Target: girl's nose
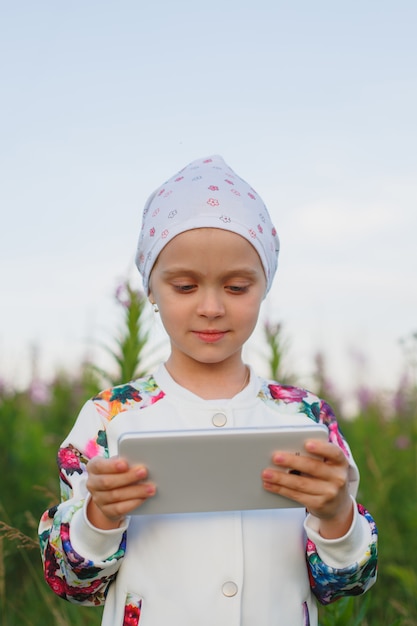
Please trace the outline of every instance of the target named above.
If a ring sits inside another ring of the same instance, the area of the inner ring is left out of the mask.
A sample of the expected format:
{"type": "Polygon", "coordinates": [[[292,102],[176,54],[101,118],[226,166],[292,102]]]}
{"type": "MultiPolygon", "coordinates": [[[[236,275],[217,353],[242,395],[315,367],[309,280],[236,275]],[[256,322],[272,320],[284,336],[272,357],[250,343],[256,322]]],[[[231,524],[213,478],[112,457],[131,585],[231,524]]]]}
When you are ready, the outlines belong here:
{"type": "Polygon", "coordinates": [[[218,290],[209,289],[211,290],[202,290],[197,309],[197,313],[202,316],[209,318],[215,318],[224,315],[225,310],[223,300],[223,292],[219,292],[218,290]]]}

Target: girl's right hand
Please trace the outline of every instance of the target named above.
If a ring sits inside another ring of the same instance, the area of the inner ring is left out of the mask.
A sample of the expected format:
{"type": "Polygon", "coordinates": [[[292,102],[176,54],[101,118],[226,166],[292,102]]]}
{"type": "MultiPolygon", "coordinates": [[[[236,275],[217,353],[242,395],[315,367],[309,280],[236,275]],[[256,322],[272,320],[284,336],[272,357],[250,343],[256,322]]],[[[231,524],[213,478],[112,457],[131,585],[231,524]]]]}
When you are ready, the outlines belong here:
{"type": "Polygon", "coordinates": [[[91,524],[97,528],[107,530],[119,527],[125,516],[140,505],[149,497],[153,496],[156,491],[155,485],[144,481],[148,475],[146,467],[142,466],[130,467],[125,459],[114,457],[107,459],[100,457],[94,457],[87,464],[88,479],[86,485],[91,496],[87,509],[87,516],[91,524]]]}

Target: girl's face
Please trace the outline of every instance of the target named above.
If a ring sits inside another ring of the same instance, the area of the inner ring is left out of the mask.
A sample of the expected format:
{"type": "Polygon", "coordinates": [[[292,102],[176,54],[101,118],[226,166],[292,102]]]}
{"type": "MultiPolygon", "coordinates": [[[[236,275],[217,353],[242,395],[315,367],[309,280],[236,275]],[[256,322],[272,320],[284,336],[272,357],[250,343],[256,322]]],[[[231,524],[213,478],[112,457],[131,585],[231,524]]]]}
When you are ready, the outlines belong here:
{"type": "Polygon", "coordinates": [[[184,232],[171,240],[161,252],[151,274],[149,299],[158,305],[162,322],[170,338],[172,352],[169,360],[171,364],[184,370],[199,364],[241,363],[241,348],[253,331],[257,321],[260,307],[266,288],[266,278],[257,252],[247,240],[237,234],[214,228],[202,228],[184,232]]]}

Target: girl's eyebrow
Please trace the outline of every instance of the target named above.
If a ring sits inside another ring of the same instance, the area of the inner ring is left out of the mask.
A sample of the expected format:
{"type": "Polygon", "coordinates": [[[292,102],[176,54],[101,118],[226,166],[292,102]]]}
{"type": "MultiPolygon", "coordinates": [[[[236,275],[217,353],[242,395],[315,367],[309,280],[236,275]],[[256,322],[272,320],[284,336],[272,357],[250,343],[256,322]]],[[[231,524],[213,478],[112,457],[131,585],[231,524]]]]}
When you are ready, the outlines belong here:
{"type": "Polygon", "coordinates": [[[197,274],[198,272],[188,267],[177,267],[175,268],[170,268],[161,270],[161,274],[165,277],[168,277],[180,275],[186,275],[197,274]]]}
{"type": "Polygon", "coordinates": [[[241,267],[224,273],[224,278],[229,278],[238,276],[241,277],[254,278],[264,273],[256,269],[247,267],[241,267]]]}
{"type": "MultiPolygon", "coordinates": [[[[238,276],[250,278],[254,278],[260,274],[259,270],[253,268],[247,267],[240,267],[225,272],[222,277],[226,279],[238,276]]],[[[161,271],[162,275],[167,278],[174,277],[180,275],[195,276],[199,276],[203,274],[189,267],[176,267],[174,268],[168,268],[161,271]]]]}

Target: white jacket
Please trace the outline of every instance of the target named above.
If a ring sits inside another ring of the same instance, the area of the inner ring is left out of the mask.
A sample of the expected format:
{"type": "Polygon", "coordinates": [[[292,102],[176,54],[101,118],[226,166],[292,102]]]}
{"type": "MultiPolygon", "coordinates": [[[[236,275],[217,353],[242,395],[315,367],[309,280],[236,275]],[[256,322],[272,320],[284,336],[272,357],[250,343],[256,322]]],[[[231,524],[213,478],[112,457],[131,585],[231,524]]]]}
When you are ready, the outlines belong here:
{"type": "Polygon", "coordinates": [[[204,401],[175,383],[162,365],[155,375],[105,392],[86,404],[60,452],[64,502],[42,517],[40,529],[46,579],[55,592],[71,601],[89,604],[105,603],[102,626],[276,626],[317,625],[317,609],[309,578],[309,568],[317,595],[324,602],[341,595],[364,592],[375,580],[376,538],[375,526],[369,514],[359,514],[356,508],[352,526],[346,536],[336,540],[324,540],[318,533],[318,521],[299,508],[258,511],[156,516],[131,516],[120,530],[104,531],[94,528],[86,519],[85,461],[106,449],[106,437],[109,455],[117,454],[117,438],[122,432],[200,428],[212,428],[212,417],[221,411],[227,418],[226,427],[264,426],[311,423],[312,418],[330,422],[330,438],[344,449],[349,458],[352,498],[357,494],[358,471],[328,407],[309,392],[272,385],[282,398],[271,397],[270,383],[253,375],[247,388],[232,399],[223,401],[204,401]],[[306,563],[306,539],[308,543],[309,567],[306,563]]]}

